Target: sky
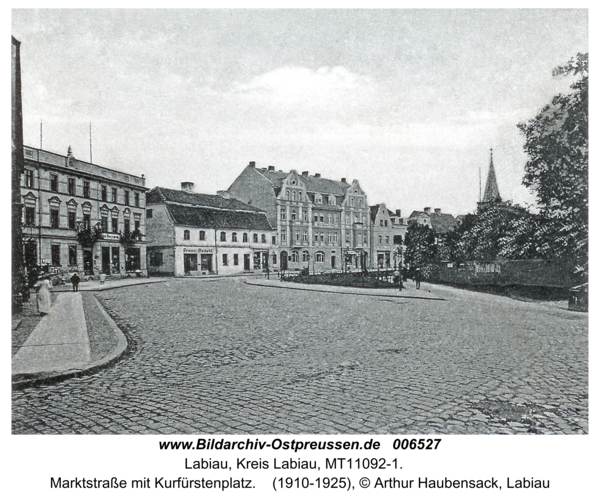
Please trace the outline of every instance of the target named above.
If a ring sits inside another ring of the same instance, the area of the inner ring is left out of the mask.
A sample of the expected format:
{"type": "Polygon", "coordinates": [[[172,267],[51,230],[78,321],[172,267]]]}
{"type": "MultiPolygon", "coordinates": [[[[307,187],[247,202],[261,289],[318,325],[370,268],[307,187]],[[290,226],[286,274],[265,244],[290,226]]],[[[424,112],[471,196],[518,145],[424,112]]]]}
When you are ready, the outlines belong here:
{"type": "Polygon", "coordinates": [[[318,173],[330,179],[358,179],[371,205],[382,203],[408,217],[411,211],[431,207],[457,215],[474,211],[485,182],[492,147],[500,196],[525,206],[535,206],[535,197],[522,184],[526,157],[517,124],[532,119],[558,92],[569,92],[570,78],[552,76],[552,69],[567,62],[579,52],[588,52],[588,13],[586,9],[440,10],[148,10],[39,10],[12,9],[12,33],[21,43],[24,144],[40,148],[40,122],[43,149],[66,155],[69,144],[75,157],[89,162],[91,121],[93,163],[147,178],[147,187],[179,188],[182,181],[194,181],[197,192],[210,193],[227,189],[251,160],[259,167],[275,166],[276,170],[318,173]]]}

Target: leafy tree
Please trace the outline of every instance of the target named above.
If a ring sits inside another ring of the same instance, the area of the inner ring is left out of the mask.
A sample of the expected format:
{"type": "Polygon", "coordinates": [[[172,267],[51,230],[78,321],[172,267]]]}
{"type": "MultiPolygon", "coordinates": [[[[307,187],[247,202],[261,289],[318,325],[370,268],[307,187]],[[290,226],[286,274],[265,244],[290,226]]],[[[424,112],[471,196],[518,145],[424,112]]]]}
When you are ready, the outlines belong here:
{"type": "Polygon", "coordinates": [[[555,95],[550,104],[546,105],[535,118],[526,123],[517,124],[525,139],[524,148],[529,157],[525,167],[523,183],[535,193],[541,217],[535,224],[539,225],[535,233],[538,247],[545,248],[555,256],[568,262],[571,258],[579,269],[587,272],[588,222],[588,54],[579,54],[566,65],[555,69],[553,75],[573,75],[579,78],[571,85],[572,93],[555,95]]]}
{"type": "Polygon", "coordinates": [[[411,222],[406,232],[404,242],[406,249],[404,256],[406,264],[412,272],[417,268],[421,268],[423,277],[428,278],[431,268],[435,265],[436,255],[436,240],[434,232],[429,226],[411,222]]]}

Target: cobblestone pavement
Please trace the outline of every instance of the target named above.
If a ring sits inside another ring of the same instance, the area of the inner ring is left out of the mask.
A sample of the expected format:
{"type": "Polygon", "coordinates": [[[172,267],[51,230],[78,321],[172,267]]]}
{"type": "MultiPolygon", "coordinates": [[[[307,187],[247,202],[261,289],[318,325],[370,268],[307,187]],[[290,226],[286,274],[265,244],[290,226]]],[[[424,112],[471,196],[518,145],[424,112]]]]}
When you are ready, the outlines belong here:
{"type": "Polygon", "coordinates": [[[588,418],[587,315],[558,308],[466,291],[444,289],[445,302],[343,295],[249,286],[241,280],[198,281],[173,279],[167,282],[95,293],[131,341],[130,353],[117,364],[96,374],[51,385],[13,391],[13,434],[47,433],[52,434],[246,434],[299,433],[390,434],[587,434],[588,418]]]}

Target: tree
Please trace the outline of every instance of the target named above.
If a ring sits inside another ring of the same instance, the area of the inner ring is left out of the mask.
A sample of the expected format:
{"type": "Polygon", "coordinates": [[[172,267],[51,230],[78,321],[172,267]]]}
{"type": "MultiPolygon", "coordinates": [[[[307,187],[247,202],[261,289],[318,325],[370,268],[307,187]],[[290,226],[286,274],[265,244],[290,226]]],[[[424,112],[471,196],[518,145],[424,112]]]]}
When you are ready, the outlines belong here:
{"type": "Polygon", "coordinates": [[[416,223],[412,221],[407,230],[404,241],[406,249],[404,256],[405,261],[411,272],[418,268],[421,268],[423,277],[427,278],[435,265],[436,253],[436,240],[434,232],[429,226],[416,223]]]}
{"type": "Polygon", "coordinates": [[[526,123],[517,124],[525,139],[524,148],[529,157],[525,167],[524,185],[535,193],[541,217],[545,219],[545,228],[538,231],[538,236],[552,234],[554,238],[540,243],[551,248],[552,253],[568,262],[572,259],[578,269],[587,272],[588,248],[588,54],[579,54],[566,65],[553,70],[553,76],[573,75],[579,78],[571,85],[572,93],[555,95],[550,104],[546,105],[535,118],[526,123]]]}

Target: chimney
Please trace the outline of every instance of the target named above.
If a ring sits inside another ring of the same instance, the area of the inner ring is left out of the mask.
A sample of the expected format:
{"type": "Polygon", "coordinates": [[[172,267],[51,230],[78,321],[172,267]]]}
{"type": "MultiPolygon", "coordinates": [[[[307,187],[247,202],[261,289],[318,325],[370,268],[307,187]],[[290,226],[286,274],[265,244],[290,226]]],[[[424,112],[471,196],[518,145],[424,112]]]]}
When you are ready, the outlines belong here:
{"type": "Polygon", "coordinates": [[[303,171],[302,174],[303,176],[308,177],[309,175],[309,171],[303,171]]]}
{"type": "Polygon", "coordinates": [[[401,217],[401,211],[400,209],[396,209],[396,211],[395,212],[397,217],[401,217]]]}
{"type": "Polygon", "coordinates": [[[426,214],[430,214],[431,212],[431,207],[426,207],[425,206],[424,211],[426,214]]]}
{"type": "Polygon", "coordinates": [[[314,176],[316,178],[320,178],[321,176],[321,174],[319,173],[315,173],[314,176]]]}
{"type": "Polygon", "coordinates": [[[435,208],[434,210],[435,214],[440,214],[441,212],[441,208],[435,208]]]}
{"type": "Polygon", "coordinates": [[[194,193],[194,183],[192,182],[182,182],[181,185],[182,192],[183,191],[190,193],[194,193]]]}
{"type": "Polygon", "coordinates": [[[341,177],[341,182],[344,183],[346,183],[347,182],[345,177],[343,177],[342,179],[341,177]]]}
{"type": "Polygon", "coordinates": [[[255,166],[255,161],[250,161],[249,164],[249,166],[254,168],[255,166]]]}
{"type": "Polygon", "coordinates": [[[268,171],[275,171],[275,167],[273,166],[268,166],[268,171]]]}

